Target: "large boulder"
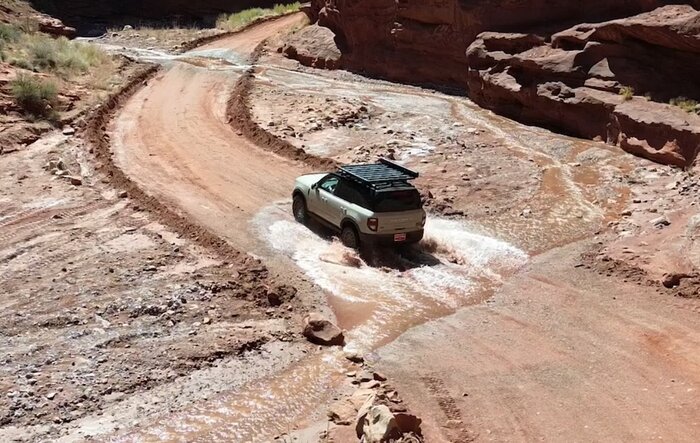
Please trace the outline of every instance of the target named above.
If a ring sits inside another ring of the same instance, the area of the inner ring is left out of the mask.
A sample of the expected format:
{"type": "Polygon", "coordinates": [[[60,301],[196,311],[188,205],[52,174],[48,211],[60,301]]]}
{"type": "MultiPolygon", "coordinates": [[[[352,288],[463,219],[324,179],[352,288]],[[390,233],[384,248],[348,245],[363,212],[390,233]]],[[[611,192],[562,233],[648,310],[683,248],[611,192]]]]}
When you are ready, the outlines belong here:
{"type": "Polygon", "coordinates": [[[328,346],[343,346],[345,341],[343,331],[319,313],[311,313],[304,321],[303,335],[310,341],[316,344],[328,346]]]}
{"type": "MultiPolygon", "coordinates": [[[[582,4],[568,0],[535,0],[502,2],[491,0],[312,0],[309,12],[313,20],[333,31],[343,56],[344,67],[400,81],[446,85],[463,88],[466,80],[467,62],[463,52],[483,31],[514,31],[526,33],[553,27],[563,23],[580,23],[593,20],[609,20],[652,10],[671,2],[660,0],[592,0],[582,4]]],[[[700,0],[691,0],[686,3],[700,7],[700,0]]]]}
{"type": "Polygon", "coordinates": [[[39,30],[44,33],[59,37],[75,38],[76,34],[76,29],[73,27],[67,26],[59,19],[48,16],[42,14],[35,17],[39,30]]]}
{"type": "Polygon", "coordinates": [[[306,66],[322,69],[337,69],[341,67],[341,53],[336,44],[334,39],[334,35],[329,29],[316,25],[310,25],[297,32],[287,36],[284,46],[279,50],[289,58],[294,59],[306,66]]]}
{"type": "Polygon", "coordinates": [[[618,145],[627,151],[661,163],[685,167],[693,163],[700,149],[700,115],[686,105],[686,109],[668,104],[682,96],[700,101],[700,82],[696,81],[700,68],[700,13],[688,5],[665,7],[630,18],[595,24],[579,25],[553,35],[550,42],[533,34],[482,33],[467,49],[469,95],[478,104],[518,120],[555,129],[585,138],[597,139],[618,145]]]}

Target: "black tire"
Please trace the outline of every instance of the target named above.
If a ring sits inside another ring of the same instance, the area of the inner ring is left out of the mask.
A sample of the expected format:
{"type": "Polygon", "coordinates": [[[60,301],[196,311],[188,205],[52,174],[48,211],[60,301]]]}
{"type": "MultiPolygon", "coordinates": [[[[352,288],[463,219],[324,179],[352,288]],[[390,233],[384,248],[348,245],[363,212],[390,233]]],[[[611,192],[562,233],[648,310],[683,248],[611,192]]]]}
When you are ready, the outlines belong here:
{"type": "Polygon", "coordinates": [[[341,241],[343,245],[349,248],[354,249],[359,249],[360,243],[359,236],[355,228],[352,225],[348,224],[343,227],[341,234],[341,241]]]}
{"type": "Polygon", "coordinates": [[[293,204],[292,209],[295,220],[300,223],[306,224],[308,219],[308,215],[306,206],[306,202],[303,196],[299,195],[295,195],[293,198],[293,204]]]}

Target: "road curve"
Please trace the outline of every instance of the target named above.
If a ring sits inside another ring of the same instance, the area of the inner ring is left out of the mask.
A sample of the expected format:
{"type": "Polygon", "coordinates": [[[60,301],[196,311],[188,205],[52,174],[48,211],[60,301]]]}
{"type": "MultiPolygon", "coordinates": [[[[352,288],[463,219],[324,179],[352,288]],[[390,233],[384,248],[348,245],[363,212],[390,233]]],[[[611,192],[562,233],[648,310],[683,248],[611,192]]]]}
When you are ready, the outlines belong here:
{"type": "MultiPolygon", "coordinates": [[[[128,101],[110,126],[115,161],[136,183],[151,194],[170,202],[199,222],[244,250],[252,246],[250,237],[243,228],[254,213],[272,201],[288,197],[295,177],[303,173],[303,166],[265,151],[235,132],[226,120],[226,102],[240,73],[233,70],[234,66],[221,65],[221,69],[209,69],[194,63],[176,62],[151,81],[128,101]]],[[[298,15],[292,15],[256,26],[247,31],[202,47],[198,51],[223,51],[222,56],[232,53],[241,56],[242,61],[263,40],[293,25],[302,18],[298,15]]]]}

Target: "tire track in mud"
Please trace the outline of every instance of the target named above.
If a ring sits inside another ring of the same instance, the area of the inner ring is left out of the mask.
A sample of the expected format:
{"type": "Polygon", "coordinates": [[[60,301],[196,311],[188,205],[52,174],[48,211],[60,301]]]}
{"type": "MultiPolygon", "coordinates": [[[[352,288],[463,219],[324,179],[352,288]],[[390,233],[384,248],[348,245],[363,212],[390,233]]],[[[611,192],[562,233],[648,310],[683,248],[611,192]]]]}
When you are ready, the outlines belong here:
{"type": "Polygon", "coordinates": [[[472,434],[465,426],[464,420],[460,409],[454,397],[450,394],[441,378],[436,374],[430,374],[419,377],[431,395],[446,418],[446,422],[443,427],[448,435],[452,443],[468,443],[476,440],[477,436],[472,434]]]}
{"type": "Polygon", "coordinates": [[[8,244],[21,236],[25,236],[37,231],[65,220],[79,218],[93,211],[109,206],[109,202],[96,202],[91,204],[72,207],[71,206],[55,208],[30,210],[24,211],[14,214],[8,215],[9,220],[0,225],[0,244],[8,244]]]}

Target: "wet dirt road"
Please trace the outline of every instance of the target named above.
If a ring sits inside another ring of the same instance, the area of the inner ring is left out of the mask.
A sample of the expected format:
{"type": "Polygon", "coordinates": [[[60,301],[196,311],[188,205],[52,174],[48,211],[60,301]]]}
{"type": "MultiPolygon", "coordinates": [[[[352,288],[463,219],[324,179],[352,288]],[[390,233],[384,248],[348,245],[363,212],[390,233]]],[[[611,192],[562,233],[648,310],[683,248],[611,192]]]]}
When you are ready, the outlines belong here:
{"type": "Polygon", "coordinates": [[[235,132],[226,120],[226,103],[237,78],[245,68],[246,56],[265,38],[300,21],[297,15],[266,23],[245,32],[198,49],[195,54],[227,61],[213,64],[211,69],[185,61],[172,61],[161,74],[135,95],[122,110],[113,124],[114,153],[117,164],[129,173],[132,178],[150,192],[176,204],[212,230],[239,245],[241,250],[251,249],[255,246],[245,228],[252,215],[272,201],[287,197],[295,177],[303,173],[303,166],[265,152],[235,132]]]}
{"type": "MultiPolygon", "coordinates": [[[[262,40],[296,23],[298,16],[290,16],[196,50],[198,56],[219,59],[215,64],[169,61],[163,73],[132,98],[114,120],[111,130],[116,162],[147,191],[164,199],[243,250],[262,257],[281,273],[304,276],[326,290],[341,325],[349,330],[350,348],[371,352],[424,419],[428,441],[496,440],[545,441],[635,440],[659,437],[676,441],[692,441],[698,430],[697,390],[700,383],[696,350],[700,337],[693,313],[678,314],[671,305],[653,311],[653,304],[636,301],[634,289],[610,280],[602,284],[589,274],[577,277],[572,272],[576,250],[538,256],[520,275],[513,277],[530,259],[524,250],[485,234],[485,227],[434,218],[427,229],[441,247],[434,253],[408,260],[403,269],[368,266],[343,247],[291,222],[288,197],[294,177],[304,172],[305,166],[273,156],[235,133],[225,119],[225,102],[252,49],[262,40]],[[615,309],[609,294],[616,294],[636,308],[615,309]]],[[[266,441],[283,432],[310,425],[332,395],[332,388],[343,375],[344,361],[338,352],[329,350],[277,375],[249,383],[245,388],[191,408],[187,413],[163,419],[115,439],[121,441],[179,440],[184,441],[266,441]]],[[[604,212],[585,201],[565,167],[556,163],[549,194],[540,196],[544,207],[555,195],[562,219],[551,220],[552,227],[566,220],[583,218],[574,211],[582,207],[602,220],[604,212]],[[568,192],[577,196],[567,204],[568,192]]],[[[467,110],[464,118],[488,127],[502,122],[467,110]]],[[[495,223],[487,231],[506,239],[513,233],[495,223]]],[[[532,134],[529,130],[504,121],[508,134],[532,134]]],[[[551,157],[522,151],[546,164],[551,157]]],[[[511,142],[514,151],[525,149],[519,143],[511,142]]]]}

